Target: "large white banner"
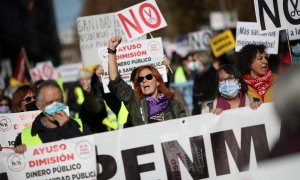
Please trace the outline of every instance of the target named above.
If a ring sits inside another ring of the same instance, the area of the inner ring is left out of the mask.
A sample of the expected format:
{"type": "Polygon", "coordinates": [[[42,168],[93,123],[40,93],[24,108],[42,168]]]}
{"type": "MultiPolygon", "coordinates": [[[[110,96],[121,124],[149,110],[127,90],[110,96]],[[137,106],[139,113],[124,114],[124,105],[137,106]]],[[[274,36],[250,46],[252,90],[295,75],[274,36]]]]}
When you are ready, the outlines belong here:
{"type": "MultiPolygon", "coordinates": [[[[92,136],[95,140],[97,152],[96,159],[99,171],[96,179],[128,179],[132,180],[139,179],[182,179],[186,180],[195,179],[211,179],[230,180],[237,176],[255,173],[259,168],[257,162],[265,158],[268,154],[279,137],[280,129],[280,124],[273,107],[273,103],[265,103],[255,111],[247,107],[224,111],[221,115],[217,116],[210,113],[157,123],[140,126],[104,133],[96,134],[92,136]]],[[[93,163],[89,161],[90,163],[85,165],[85,168],[93,169],[93,163]]],[[[68,163],[60,162],[60,166],[68,166],[68,163]]],[[[55,144],[58,144],[66,141],[59,141],[55,144]]],[[[49,157],[56,156],[51,153],[49,157]]],[[[79,162],[84,163],[85,159],[79,162]]]]}
{"type": "Polygon", "coordinates": [[[279,32],[275,31],[267,33],[260,33],[260,28],[258,24],[253,22],[237,22],[236,33],[236,42],[235,51],[238,52],[244,46],[248,44],[263,44],[265,45],[267,49],[266,48],[267,53],[272,54],[277,54],[278,52],[279,36],[279,32]]]}
{"type": "Polygon", "coordinates": [[[269,152],[275,142],[279,138],[280,127],[278,119],[274,112],[272,104],[264,104],[256,110],[253,110],[248,107],[225,111],[219,116],[208,114],[188,117],[175,120],[152,124],[106,133],[95,135],[98,152],[97,158],[98,162],[102,169],[98,175],[98,179],[128,179],[132,180],[139,179],[182,179],[186,180],[195,179],[233,179],[237,174],[257,171],[257,161],[262,160],[269,152]]]}
{"type": "MultiPolygon", "coordinates": [[[[145,65],[151,65],[155,67],[159,71],[163,78],[166,83],[167,79],[166,67],[162,63],[164,55],[163,52],[163,47],[161,38],[154,38],[152,39],[144,40],[132,42],[125,43],[121,43],[118,47],[116,56],[118,65],[118,69],[121,76],[128,84],[133,85],[130,81],[130,77],[133,70],[138,67],[145,65]]],[[[108,85],[109,81],[108,70],[108,59],[107,48],[99,48],[99,54],[100,58],[103,62],[104,74],[102,78],[103,85],[104,89],[104,92],[109,92],[108,85]]]]}
{"type": "MultiPolygon", "coordinates": [[[[96,15],[91,16],[77,17],[77,28],[79,39],[81,54],[83,62],[85,66],[93,65],[102,64],[97,53],[97,49],[101,47],[107,47],[108,42],[111,37],[118,35],[122,37],[126,42],[126,36],[123,31],[122,28],[115,15],[115,13],[110,13],[106,14],[96,15]]],[[[139,39],[146,39],[146,36],[143,36],[139,39]]]]}
{"type": "Polygon", "coordinates": [[[7,156],[5,160],[8,178],[13,180],[20,179],[30,179],[34,180],[47,179],[59,179],[70,180],[79,179],[96,180],[97,172],[95,147],[94,140],[94,136],[86,136],[84,137],[71,139],[62,141],[58,141],[50,143],[46,143],[41,145],[27,148],[27,151],[23,154],[12,153],[7,156]]]}
{"type": "Polygon", "coordinates": [[[116,15],[126,35],[128,41],[134,39],[132,38],[136,38],[153,31],[164,27],[168,25],[167,24],[158,7],[155,1],[156,0],[148,0],[130,7],[120,11],[116,13],[116,15]]]}
{"type": "Polygon", "coordinates": [[[299,27],[300,21],[300,13],[298,4],[298,0],[254,0],[254,4],[255,8],[256,18],[261,30],[264,31],[271,31],[285,29],[290,29],[297,28],[298,25],[299,27]]]}

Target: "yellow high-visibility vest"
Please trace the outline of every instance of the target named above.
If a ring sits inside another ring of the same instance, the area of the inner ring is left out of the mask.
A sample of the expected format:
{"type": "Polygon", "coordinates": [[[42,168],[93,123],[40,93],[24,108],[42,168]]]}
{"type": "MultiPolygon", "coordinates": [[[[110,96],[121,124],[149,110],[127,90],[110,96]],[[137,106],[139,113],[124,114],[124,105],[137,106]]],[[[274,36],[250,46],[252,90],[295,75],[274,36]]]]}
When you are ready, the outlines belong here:
{"type": "MultiPolygon", "coordinates": [[[[32,126],[30,126],[26,128],[21,132],[21,140],[22,144],[24,144],[28,147],[34,146],[37,145],[42,144],[42,142],[38,134],[37,134],[33,136],[31,134],[32,126]]],[[[77,118],[73,119],[78,123],[80,127],[79,128],[80,131],[83,132],[83,127],[81,119],[77,118]]]]}
{"type": "Polygon", "coordinates": [[[174,77],[174,83],[186,83],[187,81],[187,79],[185,75],[184,70],[182,66],[180,66],[176,69],[174,77]]]}
{"type": "Polygon", "coordinates": [[[106,125],[108,128],[108,130],[115,130],[120,128],[127,122],[128,112],[123,102],[121,102],[121,107],[119,111],[118,116],[110,109],[105,100],[104,99],[105,108],[107,113],[107,117],[102,120],[102,124],[106,125]]]}

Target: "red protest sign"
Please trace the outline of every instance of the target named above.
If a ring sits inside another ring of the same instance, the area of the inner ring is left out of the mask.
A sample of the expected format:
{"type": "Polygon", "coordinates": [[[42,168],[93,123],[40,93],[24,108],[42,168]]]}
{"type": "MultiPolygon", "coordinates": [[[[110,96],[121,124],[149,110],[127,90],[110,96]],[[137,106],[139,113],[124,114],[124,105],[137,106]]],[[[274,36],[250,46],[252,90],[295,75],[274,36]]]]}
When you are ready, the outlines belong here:
{"type": "Polygon", "coordinates": [[[130,40],[138,37],[145,34],[164,27],[167,26],[166,22],[159,9],[155,1],[156,0],[149,0],[144,2],[143,2],[136,5],[123,10],[116,13],[118,19],[125,33],[128,40],[130,40]]]}

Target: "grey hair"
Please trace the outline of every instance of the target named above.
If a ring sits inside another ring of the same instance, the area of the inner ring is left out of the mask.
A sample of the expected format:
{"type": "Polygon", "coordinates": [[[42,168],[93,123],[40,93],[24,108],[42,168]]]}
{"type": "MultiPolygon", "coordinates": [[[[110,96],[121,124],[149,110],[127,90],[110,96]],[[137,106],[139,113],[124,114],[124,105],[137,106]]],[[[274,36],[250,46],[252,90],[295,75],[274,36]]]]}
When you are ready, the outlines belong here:
{"type": "Polygon", "coordinates": [[[275,90],[273,95],[274,105],[283,125],[286,129],[286,130],[294,132],[300,132],[300,85],[299,81],[300,77],[300,68],[296,67],[281,77],[275,87],[275,90]]]}
{"type": "Polygon", "coordinates": [[[41,96],[40,96],[42,89],[46,88],[47,87],[53,87],[58,89],[61,95],[61,101],[63,101],[63,91],[56,81],[54,80],[47,80],[43,82],[39,85],[39,86],[36,93],[36,101],[41,101],[41,96]]]}

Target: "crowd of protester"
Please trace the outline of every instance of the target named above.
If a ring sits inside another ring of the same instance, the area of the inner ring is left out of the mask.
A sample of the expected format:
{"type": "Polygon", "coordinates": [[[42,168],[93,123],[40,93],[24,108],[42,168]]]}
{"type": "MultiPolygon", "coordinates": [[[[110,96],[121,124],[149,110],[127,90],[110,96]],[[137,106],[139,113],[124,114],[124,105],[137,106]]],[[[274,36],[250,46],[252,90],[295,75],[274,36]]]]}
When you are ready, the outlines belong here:
{"type": "Polygon", "coordinates": [[[32,127],[27,128],[16,138],[15,151],[21,153],[25,151],[27,146],[85,135],[152,123],[205,113],[212,113],[219,115],[226,110],[249,106],[253,109],[257,109],[263,103],[272,101],[272,96],[278,77],[291,69],[291,61],[288,51],[282,57],[272,58],[280,61],[276,68],[271,69],[265,46],[252,44],[244,46],[236,55],[236,59],[226,60],[221,57],[217,58],[209,51],[188,53],[184,58],[174,52],[170,60],[166,57],[162,60],[168,71],[168,83],[164,83],[161,74],[153,66],[142,66],[137,68],[132,72],[131,77],[133,88],[122,79],[118,71],[118,66],[116,62],[117,47],[121,42],[122,38],[115,36],[108,41],[108,72],[110,81],[108,87],[111,93],[104,93],[101,77],[103,73],[103,65],[98,65],[92,74],[90,80],[81,74],[78,81],[71,89],[67,89],[54,80],[41,80],[32,84],[22,85],[16,88],[11,97],[5,93],[5,89],[1,89],[0,104],[0,113],[15,113],[36,110],[42,110],[41,114],[34,120],[32,127]],[[44,112],[45,108],[54,102],[62,103],[69,106],[69,116],[63,110],[51,115],[44,112]],[[51,135],[55,132],[55,136],[51,135]]]}

